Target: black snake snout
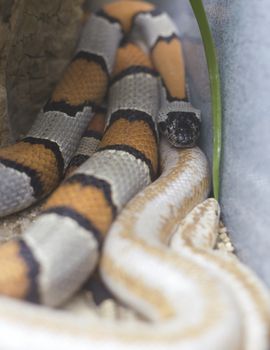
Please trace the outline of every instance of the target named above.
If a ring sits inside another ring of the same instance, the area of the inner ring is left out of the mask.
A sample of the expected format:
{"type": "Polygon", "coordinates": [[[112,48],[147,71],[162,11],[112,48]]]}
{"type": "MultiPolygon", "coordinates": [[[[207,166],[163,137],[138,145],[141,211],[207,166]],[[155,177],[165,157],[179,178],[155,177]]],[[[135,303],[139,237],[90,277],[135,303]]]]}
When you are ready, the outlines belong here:
{"type": "Polygon", "coordinates": [[[162,122],[159,125],[161,131],[169,140],[173,146],[182,148],[191,147],[195,145],[200,133],[200,124],[201,124],[200,120],[194,112],[183,111],[175,112],[168,112],[166,123],[162,122]]]}

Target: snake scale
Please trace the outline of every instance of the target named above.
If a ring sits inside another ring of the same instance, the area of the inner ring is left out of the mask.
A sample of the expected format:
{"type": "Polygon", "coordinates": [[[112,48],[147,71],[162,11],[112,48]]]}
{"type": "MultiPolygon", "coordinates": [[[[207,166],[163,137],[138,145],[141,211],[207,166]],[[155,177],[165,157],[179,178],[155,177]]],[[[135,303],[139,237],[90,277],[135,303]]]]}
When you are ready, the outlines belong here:
{"type": "Polygon", "coordinates": [[[270,304],[268,292],[256,276],[230,254],[213,249],[216,241],[219,218],[219,204],[213,199],[206,199],[209,193],[210,179],[206,157],[198,147],[194,147],[199,134],[200,114],[187,100],[182,51],[176,28],[168,16],[147,3],[138,1],[119,1],[105,6],[86,21],[74,58],[26,137],[16,144],[0,150],[0,212],[1,216],[23,209],[52,192],[66,173],[65,179],[47,200],[41,214],[20,238],[14,239],[0,246],[0,292],[4,295],[0,299],[0,349],[106,349],[267,350],[269,343],[270,304]],[[100,272],[105,283],[120,300],[136,310],[147,320],[129,324],[76,318],[63,311],[43,307],[10,298],[22,299],[51,306],[59,306],[79,289],[97,265],[100,256],[100,272]],[[107,113],[103,104],[106,97],[108,101],[107,113]],[[162,134],[161,141],[157,126],[162,134]]]}

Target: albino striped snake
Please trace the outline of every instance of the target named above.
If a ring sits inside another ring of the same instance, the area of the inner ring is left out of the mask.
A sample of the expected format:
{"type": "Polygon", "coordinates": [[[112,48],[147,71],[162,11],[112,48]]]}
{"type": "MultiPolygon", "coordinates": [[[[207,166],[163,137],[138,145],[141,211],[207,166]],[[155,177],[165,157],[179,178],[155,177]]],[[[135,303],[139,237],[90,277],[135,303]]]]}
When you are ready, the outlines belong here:
{"type": "Polygon", "coordinates": [[[101,272],[107,284],[116,295],[154,322],[152,323],[119,323],[109,321],[103,322],[70,316],[66,312],[54,311],[2,298],[0,304],[1,349],[49,349],[87,349],[91,346],[95,349],[261,349],[267,349],[270,308],[269,296],[257,278],[236,259],[227,253],[212,250],[215,241],[219,216],[217,204],[212,198],[193,210],[175,232],[171,241],[172,250],[166,246],[170,236],[187,211],[206,196],[208,188],[206,159],[198,148],[185,150],[173,150],[163,141],[161,152],[164,170],[161,177],[134,198],[119,216],[111,228],[104,249],[101,264],[101,272]],[[179,196],[174,196],[179,187],[181,191],[179,196]],[[173,202],[173,210],[166,206],[173,202]]]}
{"type": "Polygon", "coordinates": [[[188,212],[207,197],[209,190],[209,174],[205,156],[198,148],[174,149],[163,139],[161,143],[161,175],[153,184],[149,185],[158,173],[158,137],[155,125],[161,90],[161,110],[158,120],[162,130],[173,143],[193,145],[198,133],[199,113],[185,99],[185,86],[180,42],[176,35],[174,26],[166,15],[153,10],[151,5],[139,2],[120,2],[107,6],[89,19],[83,33],[74,59],[25,140],[1,152],[1,176],[9,176],[15,181],[2,184],[1,215],[26,207],[52,190],[66,168],[93,111],[97,113],[91,123],[71,164],[70,175],[48,200],[42,214],[20,239],[10,241],[0,247],[0,292],[9,296],[39,302],[52,306],[59,305],[77,291],[96,266],[102,241],[109,230],[102,252],[100,268],[105,283],[117,296],[152,322],[139,322],[135,325],[93,321],[78,319],[60,311],[55,311],[2,297],[0,299],[0,349],[10,349],[153,349],[214,350],[267,349],[270,308],[269,296],[258,280],[234,258],[212,250],[217,229],[218,209],[213,199],[198,207],[179,225],[188,212]],[[81,165],[93,149],[93,144],[89,145],[89,138],[98,138],[104,121],[102,102],[106,92],[108,74],[112,74],[109,97],[107,126],[97,152],[81,165]],[[127,34],[134,27],[135,40],[139,38],[150,51],[150,56],[163,81],[161,85],[149,57],[134,43],[122,40],[123,33],[127,34]],[[115,221],[116,215],[130,199],[147,185],[145,189],[132,199],[115,221]],[[121,39],[123,44],[118,51],[113,70],[114,53],[121,39]],[[13,194],[20,191],[20,200],[13,194]]]}

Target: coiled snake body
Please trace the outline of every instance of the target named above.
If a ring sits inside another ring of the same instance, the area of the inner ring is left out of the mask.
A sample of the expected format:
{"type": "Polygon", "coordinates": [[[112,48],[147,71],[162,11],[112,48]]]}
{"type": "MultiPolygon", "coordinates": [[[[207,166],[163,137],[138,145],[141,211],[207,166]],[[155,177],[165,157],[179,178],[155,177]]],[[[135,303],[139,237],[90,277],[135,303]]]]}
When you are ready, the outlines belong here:
{"type": "Polygon", "coordinates": [[[95,349],[225,349],[267,349],[270,307],[268,294],[258,280],[235,259],[212,251],[220,212],[214,199],[206,201],[186,216],[197,205],[207,198],[209,190],[209,173],[205,156],[198,148],[174,149],[163,138],[161,142],[161,176],[152,184],[159,172],[159,161],[157,124],[173,145],[184,147],[193,146],[197,139],[200,120],[199,113],[186,99],[184,71],[180,42],[175,28],[168,16],[155,10],[152,5],[141,2],[124,2],[120,1],[106,6],[90,17],[85,26],[74,58],[25,139],[15,145],[0,151],[0,211],[2,216],[24,208],[54,189],[67,167],[69,175],[48,200],[40,216],[20,238],[9,241],[0,247],[0,292],[5,295],[53,306],[59,305],[77,291],[96,266],[104,236],[110,231],[103,247],[100,268],[104,281],[116,295],[154,323],[141,322],[131,326],[77,320],[60,312],[36,307],[2,297],[0,301],[0,327],[3,331],[0,341],[1,348],[10,349],[48,348],[85,349],[91,346],[95,349]],[[106,130],[101,138],[105,121],[103,103],[110,79],[106,130]],[[116,216],[131,198],[145,187],[114,220],[116,216]],[[142,41],[149,54],[141,48],[142,41]],[[82,140],[73,158],[81,136],[82,140]]]}

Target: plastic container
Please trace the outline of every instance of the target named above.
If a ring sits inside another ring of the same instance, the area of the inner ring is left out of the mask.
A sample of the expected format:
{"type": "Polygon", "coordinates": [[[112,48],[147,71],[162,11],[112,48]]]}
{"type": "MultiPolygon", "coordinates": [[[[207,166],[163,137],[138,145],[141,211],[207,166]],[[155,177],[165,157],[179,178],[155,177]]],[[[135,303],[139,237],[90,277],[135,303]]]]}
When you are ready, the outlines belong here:
{"type": "MultiPolygon", "coordinates": [[[[268,34],[270,27],[270,2],[266,0],[257,1],[247,0],[230,1],[226,0],[203,0],[216,45],[220,66],[222,89],[223,111],[223,139],[224,147],[221,172],[222,177],[221,188],[221,200],[223,220],[228,228],[239,258],[256,271],[270,287],[270,274],[269,270],[270,260],[270,144],[269,139],[270,123],[270,38],[268,34]]],[[[188,0],[155,1],[173,17],[179,28],[186,58],[186,67],[189,80],[193,104],[202,110],[203,124],[201,139],[202,146],[211,160],[211,113],[209,84],[204,52],[197,24],[188,0]]]]}

